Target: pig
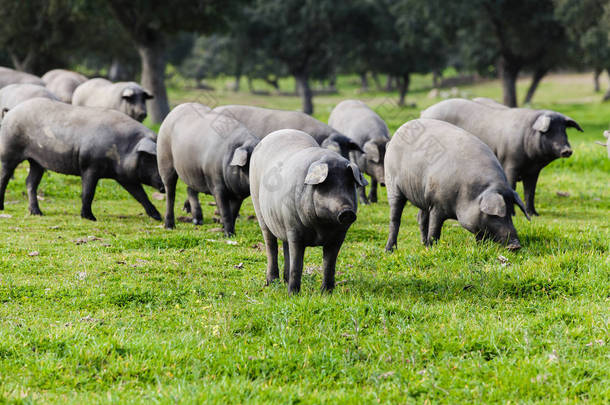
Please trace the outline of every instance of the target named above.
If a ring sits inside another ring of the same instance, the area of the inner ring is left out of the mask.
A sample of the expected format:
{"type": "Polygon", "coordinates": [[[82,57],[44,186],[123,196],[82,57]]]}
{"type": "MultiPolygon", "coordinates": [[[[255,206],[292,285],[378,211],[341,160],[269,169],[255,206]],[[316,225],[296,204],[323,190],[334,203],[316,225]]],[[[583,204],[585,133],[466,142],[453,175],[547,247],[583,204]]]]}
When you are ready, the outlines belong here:
{"type": "Polygon", "coordinates": [[[473,101],[489,106],[489,107],[502,109],[506,109],[510,108],[490,98],[482,97],[478,97],[473,99],[473,101]]]}
{"type": "Polygon", "coordinates": [[[430,107],[421,113],[422,118],[443,120],[459,127],[476,136],[489,146],[503,166],[510,185],[515,189],[517,181],[523,181],[526,208],[529,215],[539,215],[535,208],[534,200],[536,184],[541,170],[555,159],[570,157],[573,153],[566,134],[566,128],[574,128],[582,132],[582,128],[572,119],[555,111],[520,108],[496,108],[473,101],[461,99],[449,99],[441,102],[430,107]]]}
{"type": "Polygon", "coordinates": [[[477,240],[487,239],[506,244],[508,249],[517,249],[521,247],[512,219],[515,203],[525,212],[525,207],[518,195],[510,186],[500,163],[488,146],[473,135],[446,122],[429,119],[415,119],[400,127],[389,143],[386,152],[385,173],[390,211],[389,237],[385,249],[390,252],[396,247],[402,212],[407,200],[419,208],[418,219],[422,242],[427,246],[434,244],[440,237],[442,225],[446,219],[457,219],[461,226],[476,235],[477,240]]]}
{"type": "Polygon", "coordinates": [[[58,101],[58,98],[50,91],[46,88],[35,84],[12,84],[0,89],[0,118],[4,116],[8,111],[23,101],[38,97],[46,98],[52,100],[58,101]]]}
{"type": "Polygon", "coordinates": [[[79,106],[101,107],[118,110],[141,122],[147,117],[146,100],[152,99],[153,95],[138,84],[134,82],[120,82],[114,83],[102,78],[95,78],[87,81],[77,87],[72,96],[72,104],[79,106]]]}
{"type": "Polygon", "coordinates": [[[71,103],[73,94],[77,87],[88,80],[87,77],[76,72],[62,69],[55,69],[46,73],[42,77],[42,79],[45,83],[47,88],[55,94],[62,102],[71,103]]]}
{"type": "Polygon", "coordinates": [[[42,215],[37,201],[37,189],[45,169],[64,174],[80,176],[82,180],[82,198],[81,217],[95,221],[91,206],[98,180],[104,178],[114,179],[140,203],[150,217],[160,221],[161,216],[149,200],[141,184],[146,184],[163,191],[163,184],[157,168],[155,134],[145,126],[117,111],[96,108],[78,107],[44,98],[35,98],[21,103],[7,113],[0,128],[0,160],[2,167],[0,174],[0,209],[4,209],[4,198],[7,185],[17,165],[26,159],[31,166],[26,181],[29,203],[29,210],[32,215],[42,215]]]}
{"type": "Polygon", "coordinates": [[[388,127],[381,117],[360,100],[346,100],[339,103],[332,111],[328,120],[329,125],[345,135],[357,144],[363,152],[354,149],[350,154],[350,160],[358,165],[361,171],[371,176],[371,187],[368,199],[364,187],[358,189],[361,203],[378,202],[377,191],[377,184],[385,186],[384,171],[384,161],[386,145],[390,138],[388,127]]]}
{"type": "Polygon", "coordinates": [[[187,190],[194,223],[198,225],[202,223],[202,213],[196,194],[200,192],[213,195],[221,214],[225,235],[230,236],[234,234],[236,220],[243,200],[250,195],[249,178],[249,162],[252,151],[260,140],[249,132],[242,124],[226,116],[212,112],[205,106],[195,103],[184,103],[173,109],[163,122],[159,130],[157,158],[160,174],[167,192],[167,202],[165,220],[165,227],[171,229],[175,227],[174,208],[176,184],[179,177],[188,185],[187,190]]]}
{"type": "Polygon", "coordinates": [[[11,84],[35,84],[41,86],[46,86],[42,79],[37,76],[27,73],[4,67],[0,67],[0,88],[4,87],[11,84]]]}
{"type": "Polygon", "coordinates": [[[328,125],[302,112],[270,109],[258,107],[237,105],[228,105],[226,106],[216,107],[214,111],[227,115],[243,124],[256,136],[261,139],[273,132],[282,129],[297,129],[305,132],[314,138],[320,146],[337,152],[349,160],[349,153],[354,150],[360,150],[359,146],[347,137],[328,125]]]}
{"type": "MultiPolygon", "coordinates": [[[[605,147],[607,147],[608,153],[608,158],[610,158],[610,142],[603,143],[598,141],[596,141],[596,143],[605,147]]],[[[610,138],[610,131],[604,131],[604,134],[603,134],[605,138],[610,138]]]]}
{"type": "Polygon", "coordinates": [[[279,277],[277,239],[282,240],[284,253],[284,281],[288,283],[288,291],[295,294],[300,291],[305,246],[323,246],[323,279],[322,290],[330,292],[334,288],[336,259],[350,225],[356,220],[357,208],[356,186],[362,186],[365,181],[357,166],[336,152],[322,148],[314,138],[301,130],[285,129],[268,134],[257,146],[252,155],[250,166],[250,190],[256,214],[266,244],[267,262],[267,285],[279,277]]]}

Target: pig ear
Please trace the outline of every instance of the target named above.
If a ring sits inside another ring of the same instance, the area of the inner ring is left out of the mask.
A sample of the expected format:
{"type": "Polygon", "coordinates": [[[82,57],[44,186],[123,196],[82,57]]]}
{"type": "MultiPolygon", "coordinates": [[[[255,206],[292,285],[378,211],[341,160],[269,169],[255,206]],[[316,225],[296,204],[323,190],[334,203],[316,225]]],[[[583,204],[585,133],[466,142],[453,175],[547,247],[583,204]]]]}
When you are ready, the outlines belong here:
{"type": "Polygon", "coordinates": [[[327,139],[320,145],[323,147],[323,148],[331,150],[337,153],[341,154],[341,149],[339,143],[336,143],[338,142],[327,139]]]}
{"type": "Polygon", "coordinates": [[[548,131],[550,126],[551,121],[551,117],[550,116],[545,114],[541,114],[536,120],[533,125],[532,128],[537,131],[544,133],[548,131]]]}
{"type": "Polygon", "coordinates": [[[3,119],[8,112],[9,110],[9,109],[5,107],[3,108],[2,109],[2,110],[0,114],[0,119],[3,119]]]}
{"type": "Polygon", "coordinates": [[[506,216],[506,204],[503,198],[499,193],[495,192],[485,192],[482,196],[479,204],[480,206],[480,210],[486,214],[495,216],[502,217],[506,216]]]}
{"type": "Polygon", "coordinates": [[[365,153],[364,152],[360,146],[356,143],[352,141],[348,144],[350,152],[351,151],[357,151],[363,153],[365,153]]]}
{"type": "Polygon", "coordinates": [[[234,152],[232,159],[230,163],[230,166],[238,166],[242,167],[246,165],[248,157],[248,150],[242,147],[238,147],[234,152]]]}
{"type": "Polygon", "coordinates": [[[314,185],[322,183],[326,180],[329,171],[328,164],[322,163],[318,161],[311,164],[310,166],[304,182],[305,184],[314,185]]]}
{"type": "Polygon", "coordinates": [[[136,152],[141,152],[156,156],[157,154],[157,146],[155,142],[151,139],[147,137],[145,137],[140,140],[136,146],[136,152]]]}
{"type": "Polygon", "coordinates": [[[569,117],[565,117],[566,121],[566,127],[569,128],[574,128],[578,130],[580,132],[584,132],[583,130],[577,122],[569,117]]]}
{"type": "Polygon", "coordinates": [[[132,98],[135,94],[134,90],[131,88],[125,88],[122,92],[121,97],[125,99],[127,99],[132,98]]]}
{"type": "Polygon", "coordinates": [[[153,99],[154,97],[154,95],[150,92],[149,91],[144,89],[144,95],[145,99],[153,99]]]}
{"type": "Polygon", "coordinates": [[[380,159],[379,149],[375,143],[369,141],[369,142],[365,143],[364,147],[363,148],[365,154],[367,158],[376,163],[378,163],[380,159]]]}
{"type": "Polygon", "coordinates": [[[515,204],[517,204],[524,214],[528,221],[531,221],[531,219],[529,215],[527,214],[525,206],[519,195],[516,191],[513,190],[514,200],[515,204]]]}
{"type": "Polygon", "coordinates": [[[350,162],[348,165],[351,169],[355,180],[358,185],[364,187],[368,185],[369,184],[367,180],[364,177],[359,169],[355,164],[350,162]]]}

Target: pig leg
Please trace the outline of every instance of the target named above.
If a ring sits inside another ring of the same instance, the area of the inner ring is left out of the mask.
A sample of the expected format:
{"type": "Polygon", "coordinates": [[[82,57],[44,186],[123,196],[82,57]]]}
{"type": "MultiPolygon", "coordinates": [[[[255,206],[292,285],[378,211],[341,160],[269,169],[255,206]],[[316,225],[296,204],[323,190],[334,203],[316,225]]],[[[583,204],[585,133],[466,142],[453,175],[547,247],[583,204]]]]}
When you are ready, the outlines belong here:
{"type": "Polygon", "coordinates": [[[194,225],[202,225],[203,221],[203,217],[202,213],[201,206],[198,199],[198,192],[190,187],[187,187],[187,191],[188,199],[185,203],[185,208],[188,206],[187,212],[190,212],[192,216],[192,221],[194,225]]]}
{"type": "Polygon", "coordinates": [[[266,284],[269,285],[276,279],[279,278],[278,257],[278,248],[277,239],[271,232],[264,223],[261,222],[260,225],[263,236],[265,242],[267,258],[267,263],[266,284]]]}
{"type": "Polygon", "coordinates": [[[233,218],[233,224],[235,224],[235,222],[239,215],[239,213],[243,200],[242,200],[238,198],[234,198],[230,200],[231,213],[233,218]]]}
{"type": "Polygon", "coordinates": [[[390,213],[389,236],[385,248],[386,251],[389,252],[393,251],[397,246],[397,238],[400,226],[402,213],[406,202],[406,198],[401,195],[395,195],[390,198],[390,213]]]}
{"type": "Polygon", "coordinates": [[[358,189],[359,199],[362,204],[367,205],[369,204],[369,201],[366,194],[366,188],[363,186],[359,186],[357,187],[358,189]]]}
{"type": "Polygon", "coordinates": [[[290,272],[289,279],[288,290],[290,294],[295,294],[300,291],[302,274],[303,267],[304,247],[302,243],[295,238],[289,235],[289,242],[288,240],[290,255],[290,272]]]}
{"type": "Polygon", "coordinates": [[[175,207],[176,187],[178,179],[178,174],[174,171],[168,175],[163,176],[163,181],[166,191],[167,195],[166,200],[166,208],[164,226],[167,229],[175,229],[175,212],[174,214],[175,207]]]}
{"type": "Polygon", "coordinates": [[[228,195],[227,191],[220,187],[219,186],[219,190],[215,196],[216,202],[219,209],[220,214],[223,225],[225,235],[229,237],[234,235],[234,231],[235,219],[232,215],[230,198],[228,195]]]}
{"type": "Polygon", "coordinates": [[[418,213],[418,217],[417,218],[419,225],[421,236],[421,240],[423,244],[426,244],[428,239],[429,216],[429,212],[426,210],[420,209],[418,213]]]}
{"type": "Polygon", "coordinates": [[[144,208],[147,215],[156,220],[162,220],[161,215],[150,201],[146,193],[141,184],[137,183],[131,183],[123,182],[119,181],[119,184],[129,192],[144,208]]]}
{"type": "Polygon", "coordinates": [[[429,212],[428,220],[429,224],[428,229],[428,236],[426,246],[431,246],[438,241],[439,237],[440,238],[442,226],[445,219],[436,209],[432,208],[429,212]]]}
{"type": "Polygon", "coordinates": [[[335,286],[335,277],[336,263],[337,257],[343,241],[344,237],[336,241],[323,247],[323,277],[322,292],[332,292],[335,286]]]}
{"type": "Polygon", "coordinates": [[[530,174],[523,178],[524,196],[525,198],[526,210],[529,215],[540,216],[536,210],[534,205],[535,193],[536,186],[539,174],[539,172],[535,172],[530,174]]]}
{"type": "Polygon", "coordinates": [[[5,194],[8,183],[12,177],[17,166],[19,165],[20,161],[2,161],[2,167],[0,177],[0,210],[4,210],[4,204],[5,194]]]}
{"type": "Polygon", "coordinates": [[[88,220],[96,221],[96,219],[92,212],[91,207],[95,192],[98,181],[99,180],[96,174],[92,170],[84,171],[81,177],[82,179],[82,194],[81,198],[82,202],[81,209],[81,217],[88,220]]]}
{"type": "Polygon", "coordinates": [[[370,186],[371,186],[369,194],[369,200],[371,203],[375,203],[378,202],[377,189],[378,184],[376,180],[372,178],[371,181],[370,186]]]}
{"type": "Polygon", "coordinates": [[[283,244],[284,260],[284,282],[287,283],[289,282],[290,272],[290,258],[289,245],[287,241],[283,241],[282,246],[283,244]]]}
{"type": "Polygon", "coordinates": [[[39,207],[37,195],[37,189],[44,173],[44,168],[39,164],[33,160],[30,159],[29,162],[30,166],[30,170],[28,175],[26,179],[26,186],[28,195],[29,203],[29,210],[32,215],[43,215],[39,207]]]}

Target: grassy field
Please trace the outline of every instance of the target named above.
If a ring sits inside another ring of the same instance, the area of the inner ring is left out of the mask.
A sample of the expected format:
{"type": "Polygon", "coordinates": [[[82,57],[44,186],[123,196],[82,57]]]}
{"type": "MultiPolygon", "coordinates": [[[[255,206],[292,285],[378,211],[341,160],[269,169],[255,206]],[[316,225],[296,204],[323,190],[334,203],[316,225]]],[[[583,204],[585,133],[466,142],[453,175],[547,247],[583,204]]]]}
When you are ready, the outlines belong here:
{"type": "MultiPolygon", "coordinates": [[[[569,132],[575,155],[553,163],[541,173],[536,204],[541,215],[528,223],[519,212],[515,221],[524,248],[514,254],[493,243],[476,243],[473,236],[453,222],[446,222],[440,244],[429,249],[420,244],[414,207],[406,207],[397,251],[390,256],[382,251],[387,235],[388,207],[384,188],[379,205],[361,206],[338,259],[337,290],[331,295],[320,294],[321,248],[307,249],[302,293],[289,297],[282,283],[264,287],[266,256],[250,199],[243,204],[235,238],[227,239],[218,230],[210,195],[203,197],[204,225],[180,224],[171,232],[144,215],[141,206],[115,183],[107,179],[99,184],[93,207],[98,223],[80,219],[80,179],[47,172],[39,190],[44,217],[28,216],[24,182],[28,164],[21,165],[9,187],[6,208],[0,219],[0,403],[200,403],[405,403],[510,403],[606,403],[610,397],[610,162],[603,148],[593,144],[610,123],[610,104],[601,104],[588,75],[565,75],[548,77],[537,94],[534,106],[558,110],[578,120],[586,133],[569,132]]],[[[401,109],[395,105],[396,95],[376,92],[358,93],[355,78],[341,78],[341,94],[315,97],[316,117],[326,121],[333,106],[343,98],[362,98],[387,120],[392,131],[438,99],[428,99],[430,78],[417,77],[407,101],[417,106],[401,109]]],[[[298,98],[218,91],[214,94],[174,89],[170,93],[173,103],[196,100],[210,105],[237,103],[298,109],[298,98]]],[[[500,97],[497,81],[459,88],[464,95],[500,97]]],[[[153,201],[163,213],[164,201],[153,201]]],[[[181,184],[178,202],[186,196],[181,184]]]]}

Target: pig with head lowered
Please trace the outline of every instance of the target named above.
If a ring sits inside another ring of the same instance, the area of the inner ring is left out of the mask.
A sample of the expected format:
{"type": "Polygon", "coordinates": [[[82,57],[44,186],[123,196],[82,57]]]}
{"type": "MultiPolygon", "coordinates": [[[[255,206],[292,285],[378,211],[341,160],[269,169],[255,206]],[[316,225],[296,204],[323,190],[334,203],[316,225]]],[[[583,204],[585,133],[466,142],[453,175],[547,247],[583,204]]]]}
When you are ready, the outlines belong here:
{"type": "Polygon", "coordinates": [[[339,103],[332,111],[329,118],[329,125],[344,134],[359,145],[361,150],[353,150],[350,154],[350,159],[365,173],[371,176],[371,186],[370,193],[367,199],[364,186],[359,188],[360,201],[366,204],[370,202],[377,202],[377,184],[385,185],[384,172],[384,162],[386,146],[390,139],[388,127],[381,117],[360,100],[346,100],[339,103]]]}
{"type": "Polygon", "coordinates": [[[0,88],[4,87],[11,84],[33,84],[41,86],[46,86],[43,80],[37,76],[27,73],[4,67],[0,67],[0,88]]]}
{"type": "Polygon", "coordinates": [[[88,80],[84,75],[72,71],[61,69],[54,69],[42,75],[42,79],[45,83],[47,88],[53,92],[62,102],[71,103],[73,94],[77,87],[88,80]]]}
{"type": "Polygon", "coordinates": [[[524,108],[504,108],[492,107],[483,103],[462,99],[448,99],[430,107],[421,113],[422,118],[443,120],[457,126],[476,136],[491,148],[503,167],[510,185],[515,190],[517,181],[523,181],[526,207],[528,215],[538,215],[534,203],[536,184],[541,170],[555,159],[572,156],[572,150],[567,137],[566,128],[574,128],[582,132],[581,127],[572,119],[560,113],[547,110],[536,110],[524,108]]]}
{"type": "Polygon", "coordinates": [[[357,166],[335,152],[323,148],[310,136],[302,131],[286,129],[271,133],[260,142],[253,152],[250,167],[250,190],[256,214],[265,240],[268,264],[266,280],[268,284],[279,277],[277,239],[282,240],[284,253],[284,281],[288,283],[289,293],[297,293],[300,289],[305,246],[323,246],[323,290],[330,291],[334,288],[336,259],[348,229],[356,219],[357,205],[356,186],[364,184],[364,179],[357,166]]]}
{"type": "Polygon", "coordinates": [[[134,82],[120,82],[114,83],[102,78],[97,78],[88,80],[77,87],[72,96],[72,105],[95,107],[100,107],[112,109],[120,111],[141,122],[147,117],[146,100],[153,98],[153,95],[138,84],[134,82]]]}
{"type": "Polygon", "coordinates": [[[330,126],[302,112],[270,109],[258,107],[238,105],[228,105],[226,106],[216,107],[214,111],[228,116],[240,122],[244,125],[256,136],[261,139],[273,132],[282,129],[295,129],[305,132],[314,138],[319,145],[325,148],[335,151],[348,159],[351,151],[361,149],[356,143],[330,126]]]}
{"type": "Polygon", "coordinates": [[[161,216],[149,200],[142,186],[144,184],[163,190],[163,185],[157,169],[155,134],[145,126],[117,111],[75,106],[43,98],[35,98],[21,103],[7,113],[0,128],[0,161],[2,165],[0,176],[0,209],[4,209],[4,198],[7,185],[16,167],[24,160],[28,160],[30,168],[26,181],[30,214],[41,216],[36,191],[46,169],[63,174],[81,176],[82,180],[82,200],[81,217],[95,221],[91,206],[98,180],[104,178],[114,179],[124,188],[144,207],[147,214],[160,221],[161,216]]]}
{"type": "Polygon", "coordinates": [[[58,101],[58,97],[46,88],[35,84],[12,84],[0,89],[0,116],[4,116],[8,111],[20,103],[33,98],[40,97],[58,101]]]}
{"type": "Polygon", "coordinates": [[[427,119],[416,119],[408,122],[399,128],[388,144],[386,155],[385,173],[390,211],[389,237],[386,246],[386,251],[391,251],[396,247],[402,212],[407,200],[419,208],[418,219],[422,241],[427,247],[439,239],[444,221],[448,219],[457,219],[461,226],[476,235],[477,240],[488,239],[505,244],[512,250],[521,248],[512,220],[515,203],[525,212],[525,207],[518,195],[510,186],[499,162],[487,145],[474,136],[459,128],[442,121],[427,119]]]}
{"type": "Polygon", "coordinates": [[[165,219],[165,228],[175,228],[174,211],[175,193],[178,177],[188,185],[187,191],[194,224],[202,224],[202,214],[197,195],[200,192],[213,195],[221,215],[225,234],[229,236],[234,234],[235,222],[243,200],[251,194],[248,180],[250,155],[260,140],[251,134],[242,124],[226,116],[213,112],[208,108],[198,103],[186,103],[174,108],[163,122],[159,130],[157,159],[160,173],[167,192],[167,207],[165,219]]]}

